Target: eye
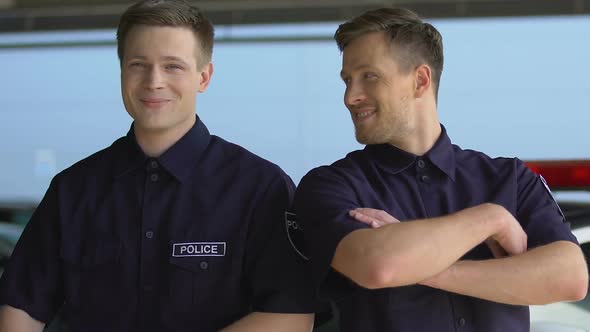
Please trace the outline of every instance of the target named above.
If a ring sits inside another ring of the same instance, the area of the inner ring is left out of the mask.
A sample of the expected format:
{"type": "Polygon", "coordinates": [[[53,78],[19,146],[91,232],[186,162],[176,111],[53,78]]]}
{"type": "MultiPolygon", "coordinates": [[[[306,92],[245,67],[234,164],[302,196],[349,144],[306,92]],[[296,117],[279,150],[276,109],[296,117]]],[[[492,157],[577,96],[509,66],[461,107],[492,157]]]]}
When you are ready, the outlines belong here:
{"type": "Polygon", "coordinates": [[[364,74],[364,78],[370,80],[374,80],[378,78],[378,75],[375,73],[371,72],[367,72],[365,73],[364,74]]]}
{"type": "Polygon", "coordinates": [[[129,64],[129,67],[136,68],[141,68],[145,67],[145,64],[141,62],[133,62],[129,64]]]}
{"type": "Polygon", "coordinates": [[[177,64],[168,64],[164,67],[168,70],[182,70],[183,68],[183,67],[177,64]]]}

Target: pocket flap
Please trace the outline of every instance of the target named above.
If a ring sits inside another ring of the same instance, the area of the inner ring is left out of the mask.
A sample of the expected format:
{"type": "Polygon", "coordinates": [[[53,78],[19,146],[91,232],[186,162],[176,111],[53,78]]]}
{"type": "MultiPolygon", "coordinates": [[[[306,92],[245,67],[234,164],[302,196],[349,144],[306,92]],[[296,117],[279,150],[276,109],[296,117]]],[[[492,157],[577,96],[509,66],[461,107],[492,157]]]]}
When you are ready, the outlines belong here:
{"type": "Polygon", "coordinates": [[[208,269],[209,265],[208,261],[202,257],[170,257],[169,260],[170,263],[182,269],[187,270],[193,272],[200,272],[208,269]]]}

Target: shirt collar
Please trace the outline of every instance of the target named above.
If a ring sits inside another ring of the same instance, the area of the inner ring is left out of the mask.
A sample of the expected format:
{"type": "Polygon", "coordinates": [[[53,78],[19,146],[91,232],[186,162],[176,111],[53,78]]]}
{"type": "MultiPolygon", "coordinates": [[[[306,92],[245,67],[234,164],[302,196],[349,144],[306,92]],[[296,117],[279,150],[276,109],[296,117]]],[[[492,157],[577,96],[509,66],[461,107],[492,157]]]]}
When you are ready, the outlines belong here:
{"type": "MultiPolygon", "coordinates": [[[[394,174],[402,172],[414,163],[418,157],[411,153],[398,148],[389,144],[379,144],[375,145],[367,145],[365,149],[377,163],[385,170],[394,174]]],[[[441,126],[441,133],[434,145],[425,155],[434,165],[442,171],[454,181],[455,179],[455,159],[454,150],[445,128],[442,124],[441,126]]]]}
{"type": "Polygon", "coordinates": [[[441,133],[438,139],[435,144],[426,154],[426,155],[430,161],[454,181],[455,181],[455,171],[456,167],[455,160],[455,154],[454,149],[445,127],[441,123],[441,133]]]}
{"type": "MultiPolygon", "coordinates": [[[[185,181],[190,174],[191,170],[201,157],[209,143],[210,139],[210,134],[206,126],[197,115],[196,122],[186,134],[159,157],[157,159],[161,166],[179,181],[185,181]]],[[[117,165],[115,177],[119,177],[139,167],[145,167],[148,158],[137,143],[132,124],[126,136],[122,139],[121,146],[117,153],[117,165]]]]}
{"type": "Polygon", "coordinates": [[[367,145],[364,150],[368,152],[372,159],[385,171],[395,174],[402,172],[411,165],[417,157],[413,154],[405,151],[389,144],[376,144],[374,145],[367,145]]]}
{"type": "Polygon", "coordinates": [[[197,120],[191,129],[177,142],[165,152],[158,159],[162,166],[181,182],[185,181],[191,173],[191,171],[201,158],[210,141],[211,135],[205,125],[197,115],[197,120]]]}

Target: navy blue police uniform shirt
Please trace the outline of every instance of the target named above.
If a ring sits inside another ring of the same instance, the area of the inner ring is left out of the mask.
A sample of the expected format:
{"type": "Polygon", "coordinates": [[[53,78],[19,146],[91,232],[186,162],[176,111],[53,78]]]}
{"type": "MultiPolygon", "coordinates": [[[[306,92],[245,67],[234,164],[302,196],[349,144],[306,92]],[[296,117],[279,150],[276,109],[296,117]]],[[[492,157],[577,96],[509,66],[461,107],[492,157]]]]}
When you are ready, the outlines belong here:
{"type": "Polygon", "coordinates": [[[0,283],[0,302],[23,310],[42,322],[50,321],[60,307],[71,331],[217,331],[253,311],[295,313],[312,312],[304,265],[291,246],[286,235],[285,211],[290,207],[294,186],[290,178],[277,166],[237,146],[210,134],[202,122],[198,119],[193,128],[159,158],[147,158],[137,144],[132,130],[109,147],[79,162],[56,176],[14,250],[0,283]]]}
{"type": "MultiPolygon", "coordinates": [[[[321,297],[333,300],[340,311],[340,331],[413,331],[465,331],[475,332],[498,331],[529,331],[529,307],[502,304],[419,285],[370,290],[358,286],[330,267],[338,243],[349,233],[368,226],[349,217],[347,211],[361,207],[381,209],[402,221],[442,216],[486,202],[491,202],[501,205],[514,215],[528,235],[528,249],[561,240],[577,243],[553,198],[540,179],[521,160],[502,158],[493,159],[480,152],[465,150],[452,144],[443,126],[442,134],[431,150],[423,156],[417,156],[388,145],[367,145],[364,150],[355,151],[330,166],[323,166],[310,171],[301,181],[295,196],[294,207],[304,232],[307,252],[310,256],[314,283],[321,297]]],[[[480,244],[465,255],[463,259],[477,260],[494,258],[486,244],[480,244]]]]}

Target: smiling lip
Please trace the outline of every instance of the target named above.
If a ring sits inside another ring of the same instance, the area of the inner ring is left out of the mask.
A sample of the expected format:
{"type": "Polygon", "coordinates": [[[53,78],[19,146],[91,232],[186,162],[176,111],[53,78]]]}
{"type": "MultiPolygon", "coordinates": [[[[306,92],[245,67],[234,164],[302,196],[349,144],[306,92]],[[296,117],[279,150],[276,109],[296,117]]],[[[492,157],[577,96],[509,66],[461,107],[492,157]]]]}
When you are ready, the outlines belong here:
{"type": "Polygon", "coordinates": [[[362,121],[371,117],[376,114],[376,109],[372,108],[366,108],[362,109],[359,109],[352,112],[354,120],[357,121],[362,121]]]}
{"type": "Polygon", "coordinates": [[[168,99],[156,98],[144,98],[139,100],[146,106],[152,108],[158,108],[163,106],[170,101],[168,99]]]}

